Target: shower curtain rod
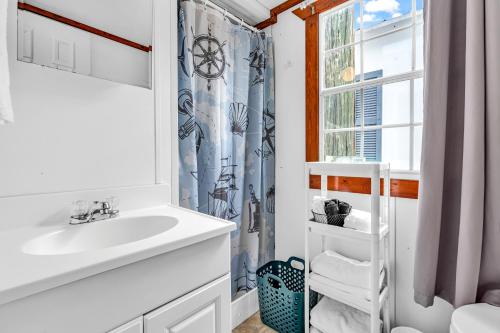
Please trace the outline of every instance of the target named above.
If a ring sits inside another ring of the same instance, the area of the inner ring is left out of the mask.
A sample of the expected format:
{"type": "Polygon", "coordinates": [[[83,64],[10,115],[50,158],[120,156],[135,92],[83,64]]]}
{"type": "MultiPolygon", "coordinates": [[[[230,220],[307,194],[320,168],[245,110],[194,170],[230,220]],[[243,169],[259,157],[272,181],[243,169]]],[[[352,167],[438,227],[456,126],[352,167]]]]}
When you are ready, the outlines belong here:
{"type": "Polygon", "coordinates": [[[189,0],[199,4],[200,4],[204,6],[208,6],[218,11],[226,17],[230,18],[234,21],[238,22],[243,26],[248,29],[254,32],[260,32],[262,31],[258,29],[245,22],[243,19],[236,16],[224,8],[221,7],[213,2],[209,0],[189,0]]]}

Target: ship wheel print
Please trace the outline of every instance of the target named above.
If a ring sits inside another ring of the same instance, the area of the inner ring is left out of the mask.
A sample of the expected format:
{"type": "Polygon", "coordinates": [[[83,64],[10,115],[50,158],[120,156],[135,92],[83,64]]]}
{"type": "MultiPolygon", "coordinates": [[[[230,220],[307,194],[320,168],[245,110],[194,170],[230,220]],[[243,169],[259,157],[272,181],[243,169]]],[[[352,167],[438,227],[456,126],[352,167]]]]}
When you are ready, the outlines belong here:
{"type": "Polygon", "coordinates": [[[189,50],[192,54],[194,72],[193,73],[207,80],[207,86],[208,90],[211,90],[211,82],[222,78],[226,85],[224,74],[226,67],[229,67],[223,49],[227,42],[225,41],[221,43],[218,39],[213,36],[211,27],[208,28],[208,34],[203,34],[195,35],[191,26],[191,28],[194,38],[191,50],[189,50]]]}

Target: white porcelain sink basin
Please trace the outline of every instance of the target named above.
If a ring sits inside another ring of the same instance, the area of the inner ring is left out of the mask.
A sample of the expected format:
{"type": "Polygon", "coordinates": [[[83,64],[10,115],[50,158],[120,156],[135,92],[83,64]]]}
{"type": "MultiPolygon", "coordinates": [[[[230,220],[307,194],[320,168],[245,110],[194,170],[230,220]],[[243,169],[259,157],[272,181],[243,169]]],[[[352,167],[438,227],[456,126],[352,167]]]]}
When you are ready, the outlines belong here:
{"type": "Polygon", "coordinates": [[[179,222],[176,218],[168,216],[142,216],[140,217],[117,218],[78,225],[69,225],[63,229],[42,235],[28,241],[23,245],[22,250],[25,253],[35,255],[61,255],[96,250],[143,240],[159,235],[173,228],[179,222]]]}

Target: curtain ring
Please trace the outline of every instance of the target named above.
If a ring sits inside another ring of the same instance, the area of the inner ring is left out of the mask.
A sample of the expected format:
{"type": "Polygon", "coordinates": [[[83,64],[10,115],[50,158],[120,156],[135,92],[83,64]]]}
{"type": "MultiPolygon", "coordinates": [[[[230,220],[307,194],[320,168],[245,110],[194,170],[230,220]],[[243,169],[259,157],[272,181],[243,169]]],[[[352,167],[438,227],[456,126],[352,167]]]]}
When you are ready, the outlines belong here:
{"type": "Polygon", "coordinates": [[[207,8],[207,4],[208,0],[204,0],[204,9],[206,12],[207,8]]]}
{"type": "Polygon", "coordinates": [[[227,16],[227,9],[224,9],[223,18],[224,22],[226,20],[227,16]]]}
{"type": "Polygon", "coordinates": [[[240,19],[240,28],[242,28],[244,23],[244,21],[241,17],[240,19]]]}

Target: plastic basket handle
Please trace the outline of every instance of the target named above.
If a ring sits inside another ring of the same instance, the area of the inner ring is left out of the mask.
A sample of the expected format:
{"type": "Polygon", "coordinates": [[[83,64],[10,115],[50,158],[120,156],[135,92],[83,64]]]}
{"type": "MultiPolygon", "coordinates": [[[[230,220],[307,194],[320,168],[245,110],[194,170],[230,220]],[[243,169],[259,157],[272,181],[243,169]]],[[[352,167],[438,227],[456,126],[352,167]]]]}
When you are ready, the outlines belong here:
{"type": "Polygon", "coordinates": [[[292,267],[298,270],[304,271],[305,269],[305,261],[303,259],[293,256],[292,256],[288,259],[287,263],[292,267]],[[294,263],[292,262],[296,262],[300,263],[302,268],[298,268],[292,264],[294,263]]]}

